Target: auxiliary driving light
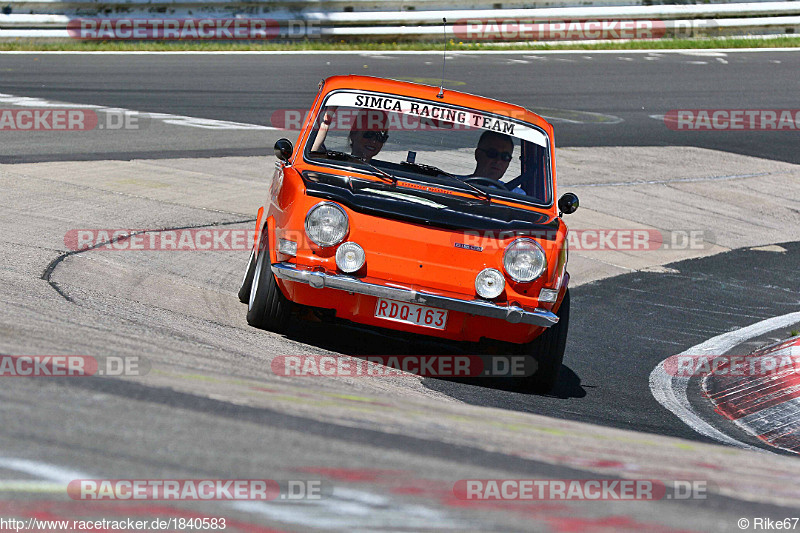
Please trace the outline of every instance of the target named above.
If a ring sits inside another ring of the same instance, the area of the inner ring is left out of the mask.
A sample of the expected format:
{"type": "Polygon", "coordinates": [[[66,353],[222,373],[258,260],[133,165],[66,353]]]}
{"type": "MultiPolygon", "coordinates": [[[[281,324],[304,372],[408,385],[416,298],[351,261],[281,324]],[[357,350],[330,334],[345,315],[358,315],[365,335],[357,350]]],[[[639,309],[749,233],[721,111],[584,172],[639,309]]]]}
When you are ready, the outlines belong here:
{"type": "Polygon", "coordinates": [[[335,257],[336,263],[339,269],[346,273],[353,273],[360,269],[365,264],[365,254],[363,248],[354,242],[345,242],[337,249],[335,257]]]}
{"type": "Polygon", "coordinates": [[[504,253],[503,261],[505,270],[511,279],[517,282],[529,282],[541,276],[547,268],[546,257],[544,252],[540,245],[535,241],[528,238],[519,238],[508,245],[504,253]]]}
{"type": "Polygon", "coordinates": [[[341,242],[347,234],[349,227],[348,218],[344,210],[337,204],[330,202],[321,202],[310,209],[305,220],[305,231],[310,240],[321,247],[328,247],[333,246],[341,242]]]}
{"type": "Polygon", "coordinates": [[[505,280],[501,272],[492,268],[486,268],[477,275],[475,282],[475,287],[477,292],[481,297],[489,299],[495,298],[501,294],[505,287],[505,280]]]}

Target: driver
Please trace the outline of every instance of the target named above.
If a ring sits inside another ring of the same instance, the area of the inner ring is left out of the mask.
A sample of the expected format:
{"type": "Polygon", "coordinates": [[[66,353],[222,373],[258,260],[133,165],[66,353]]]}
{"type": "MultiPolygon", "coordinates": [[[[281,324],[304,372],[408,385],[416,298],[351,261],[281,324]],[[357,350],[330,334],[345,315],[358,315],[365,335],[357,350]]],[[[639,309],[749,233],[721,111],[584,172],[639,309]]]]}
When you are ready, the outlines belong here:
{"type": "Polygon", "coordinates": [[[511,137],[505,134],[491,131],[485,131],[480,137],[474,153],[476,162],[476,168],[470,177],[482,177],[499,180],[503,177],[513,157],[514,143],[511,137]]]}
{"type": "Polygon", "coordinates": [[[387,122],[387,116],[384,111],[378,110],[365,109],[358,113],[348,136],[348,140],[351,148],[351,155],[362,158],[368,162],[379,153],[388,138],[388,134],[386,126],[387,122]]]}

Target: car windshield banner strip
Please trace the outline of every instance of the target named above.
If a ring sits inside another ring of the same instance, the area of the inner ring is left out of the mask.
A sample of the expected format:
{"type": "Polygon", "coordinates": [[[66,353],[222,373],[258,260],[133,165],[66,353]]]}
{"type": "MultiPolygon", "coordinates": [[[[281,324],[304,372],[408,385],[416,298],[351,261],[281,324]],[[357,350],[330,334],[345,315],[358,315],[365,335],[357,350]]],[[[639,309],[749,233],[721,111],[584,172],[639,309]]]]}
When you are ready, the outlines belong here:
{"type": "Polygon", "coordinates": [[[369,93],[338,92],[331,95],[324,104],[329,107],[349,107],[369,109],[375,109],[414,116],[456,126],[494,131],[522,139],[543,147],[547,147],[547,138],[542,132],[534,128],[515,121],[465,108],[454,107],[429,103],[392,96],[369,93]]]}

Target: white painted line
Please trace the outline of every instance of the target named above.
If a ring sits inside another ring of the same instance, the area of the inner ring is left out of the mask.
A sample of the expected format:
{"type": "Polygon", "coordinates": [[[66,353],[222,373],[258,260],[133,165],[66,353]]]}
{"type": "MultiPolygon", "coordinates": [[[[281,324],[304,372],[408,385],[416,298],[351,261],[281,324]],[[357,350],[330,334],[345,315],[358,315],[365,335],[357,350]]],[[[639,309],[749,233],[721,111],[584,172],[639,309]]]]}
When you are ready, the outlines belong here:
{"type": "Polygon", "coordinates": [[[541,110],[538,114],[550,122],[556,122],[576,124],[586,124],[609,125],[617,124],[623,122],[622,118],[612,115],[594,112],[564,109],[552,109],[546,108],[541,110]],[[592,121],[590,120],[581,120],[569,119],[552,112],[559,111],[592,117],[596,117],[601,120],[592,121]]]}
{"type": "Polygon", "coordinates": [[[63,102],[58,103],[38,98],[32,97],[15,96],[15,95],[0,93],[0,104],[3,104],[15,106],[40,108],[57,107],[71,108],[78,107],[88,109],[97,109],[101,107],[99,106],[88,104],[75,104],[63,102]]]}
{"type": "Polygon", "coordinates": [[[58,483],[63,483],[63,488],[66,493],[66,486],[72,481],[78,479],[87,479],[91,477],[83,473],[63,468],[46,463],[30,460],[4,457],[0,457],[0,469],[11,470],[27,474],[39,478],[58,483]]]}
{"type": "Polygon", "coordinates": [[[230,506],[239,511],[266,516],[273,520],[301,525],[307,527],[332,528],[341,528],[352,531],[365,529],[369,531],[379,529],[426,530],[430,529],[455,531],[468,529],[469,524],[451,517],[441,510],[417,504],[403,504],[374,493],[338,486],[333,489],[332,495],[324,499],[284,503],[279,500],[268,502],[245,501],[231,502],[230,506]]]}
{"type": "Polygon", "coordinates": [[[66,492],[66,488],[64,484],[50,481],[26,480],[0,480],[0,492],[23,493],[58,493],[62,494],[66,492]]]}
{"type": "Polygon", "coordinates": [[[45,100],[40,98],[18,96],[0,93],[0,104],[31,108],[75,108],[90,109],[106,113],[127,114],[139,115],[143,118],[147,118],[160,121],[165,124],[215,130],[280,130],[280,128],[260,125],[170,114],[142,112],[123,108],[45,100]]]}
{"type": "Polygon", "coordinates": [[[160,120],[166,124],[217,130],[279,130],[279,128],[253,124],[219,120],[160,113],[149,113],[145,112],[141,115],[145,115],[153,119],[160,120]]]}
{"type": "Polygon", "coordinates": [[[705,57],[726,57],[727,53],[716,51],[710,51],[701,50],[699,51],[682,52],[686,55],[705,57]]]}
{"type": "MultiPolygon", "coordinates": [[[[689,378],[673,376],[667,373],[664,367],[665,360],[658,364],[650,374],[649,381],[651,392],[658,402],[696,432],[724,443],[747,449],[767,451],[741,442],[723,433],[712,426],[699,416],[688,401],[687,394],[689,378]]],[[[800,311],[764,320],[743,328],[719,335],[692,347],[677,355],[721,355],[736,346],[750,339],[793,324],[800,322],[800,311]]]]}
{"type": "Polygon", "coordinates": [[[737,175],[707,176],[703,177],[681,178],[641,181],[613,182],[587,183],[583,183],[571,184],[570,187],[606,187],[629,186],[680,183],[690,183],[712,181],[722,181],[753,178],[770,175],[769,172],[761,173],[737,175]]]}
{"type": "Polygon", "coordinates": [[[370,52],[368,53],[362,53],[361,56],[367,58],[372,58],[388,60],[397,59],[391,55],[383,54],[377,54],[370,52]]]}

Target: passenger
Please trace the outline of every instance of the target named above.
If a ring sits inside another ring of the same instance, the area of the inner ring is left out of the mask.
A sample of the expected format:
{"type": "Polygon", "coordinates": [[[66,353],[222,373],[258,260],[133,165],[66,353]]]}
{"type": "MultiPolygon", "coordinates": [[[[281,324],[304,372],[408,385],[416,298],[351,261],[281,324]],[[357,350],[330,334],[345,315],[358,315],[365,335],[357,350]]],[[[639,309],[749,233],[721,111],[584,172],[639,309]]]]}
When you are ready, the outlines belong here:
{"type": "Polygon", "coordinates": [[[474,153],[475,154],[476,166],[475,170],[470,177],[482,177],[499,180],[503,177],[513,157],[514,143],[511,137],[505,134],[491,131],[486,131],[481,135],[474,153]]]}
{"type": "Polygon", "coordinates": [[[387,121],[387,116],[385,112],[378,110],[362,110],[357,115],[348,137],[352,155],[358,157],[362,158],[368,162],[379,153],[388,138],[388,132],[386,127],[387,121]]]}

